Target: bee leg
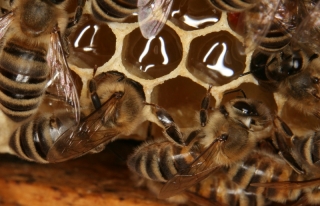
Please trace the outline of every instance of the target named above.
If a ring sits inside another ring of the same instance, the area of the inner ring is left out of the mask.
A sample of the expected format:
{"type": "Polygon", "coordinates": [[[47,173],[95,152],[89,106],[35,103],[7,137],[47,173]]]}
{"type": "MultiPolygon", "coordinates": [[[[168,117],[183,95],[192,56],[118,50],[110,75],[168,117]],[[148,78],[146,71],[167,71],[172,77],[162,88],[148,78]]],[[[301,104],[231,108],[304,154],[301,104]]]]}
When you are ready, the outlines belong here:
{"type": "Polygon", "coordinates": [[[97,87],[97,83],[95,79],[90,79],[92,80],[89,80],[88,84],[88,88],[90,92],[91,100],[95,109],[97,110],[98,109],[101,107],[101,102],[99,97],[97,93],[96,94],[97,87]]]}
{"type": "Polygon", "coordinates": [[[86,0],[78,0],[78,5],[76,9],[75,14],[72,20],[68,23],[67,28],[68,28],[72,27],[78,23],[82,15],[84,4],[85,6],[86,0]]]}
{"type": "Polygon", "coordinates": [[[206,125],[208,121],[208,111],[210,108],[210,98],[211,94],[210,92],[212,88],[212,85],[209,85],[209,87],[207,91],[206,95],[203,99],[201,103],[200,116],[200,123],[202,127],[206,126],[206,125]]]}
{"type": "Polygon", "coordinates": [[[305,173],[294,157],[293,157],[291,153],[292,147],[291,138],[295,136],[294,135],[289,127],[289,126],[278,117],[276,119],[275,117],[275,122],[277,129],[277,130],[274,134],[274,135],[273,139],[274,143],[276,149],[277,147],[278,153],[298,174],[303,174],[305,173]]]}
{"type": "Polygon", "coordinates": [[[184,141],[182,133],[181,133],[179,128],[175,123],[173,119],[169,113],[163,108],[155,104],[145,102],[146,105],[152,106],[155,110],[156,117],[157,117],[160,122],[165,128],[165,132],[169,138],[168,139],[174,143],[180,146],[185,146],[185,141],[184,141]]]}

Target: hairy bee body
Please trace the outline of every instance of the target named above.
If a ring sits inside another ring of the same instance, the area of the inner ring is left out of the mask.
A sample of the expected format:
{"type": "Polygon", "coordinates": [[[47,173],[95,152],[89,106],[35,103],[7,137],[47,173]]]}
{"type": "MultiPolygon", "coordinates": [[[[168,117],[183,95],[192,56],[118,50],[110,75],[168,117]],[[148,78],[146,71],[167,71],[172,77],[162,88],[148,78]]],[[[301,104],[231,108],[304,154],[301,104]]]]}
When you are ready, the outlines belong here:
{"type": "MultiPolygon", "coordinates": [[[[254,0],[250,1],[232,0],[211,0],[212,4],[219,9],[228,12],[242,12],[241,18],[245,25],[244,24],[245,45],[251,50],[258,48],[267,53],[280,51],[289,44],[295,32],[296,27],[300,24],[303,18],[309,12],[307,8],[307,2],[295,0],[296,1],[278,0],[254,0]]],[[[243,29],[239,27],[239,29],[243,29]]]]}
{"type": "MultiPolygon", "coordinates": [[[[208,120],[203,128],[196,127],[187,129],[182,132],[182,136],[184,144],[183,146],[167,139],[164,139],[153,142],[147,142],[138,148],[128,159],[128,165],[131,170],[141,176],[149,179],[162,182],[179,181],[179,178],[190,177],[190,186],[197,183],[202,176],[204,177],[208,174],[204,171],[209,171],[222,166],[228,166],[247,157],[259,141],[270,136],[272,129],[272,120],[270,111],[260,102],[254,100],[241,98],[233,100],[221,106],[209,114],[208,120]]],[[[169,191],[167,195],[172,195],[169,191]]]]}
{"type": "Polygon", "coordinates": [[[48,77],[50,69],[46,58],[50,40],[50,35],[55,25],[58,24],[62,31],[66,28],[68,18],[66,13],[63,9],[63,4],[55,5],[49,2],[43,1],[30,0],[28,1],[14,1],[12,7],[15,8],[12,21],[1,42],[0,49],[0,108],[6,115],[15,121],[22,121],[34,114],[42,100],[48,81],[48,77]],[[34,11],[38,8],[41,8],[41,11],[34,11]],[[32,17],[28,14],[33,13],[32,17]],[[43,15],[48,17],[43,18],[43,15]]]}
{"type": "Polygon", "coordinates": [[[120,135],[130,135],[144,120],[142,113],[144,106],[145,95],[141,84],[133,80],[128,78],[122,73],[115,71],[107,71],[99,74],[89,81],[88,85],[92,102],[91,114],[80,120],[80,124],[75,127],[68,130],[65,134],[61,135],[51,148],[48,154],[48,160],[51,162],[59,162],[84,155],[89,152],[99,152],[108,143],[116,138],[120,135]]]}
{"type": "Polygon", "coordinates": [[[313,115],[320,118],[320,114],[318,106],[320,94],[318,65],[320,64],[320,60],[317,54],[310,54],[302,48],[297,48],[289,44],[284,50],[270,55],[266,55],[259,52],[253,57],[250,68],[250,71],[263,87],[270,89],[274,92],[276,92],[286,99],[288,104],[308,115],[313,115]]]}
{"type": "Polygon", "coordinates": [[[91,3],[91,8],[93,16],[97,19],[101,21],[108,22],[112,21],[113,22],[120,22],[137,11],[137,0],[123,0],[125,1],[117,0],[92,0],[91,3]]]}
{"type": "Polygon", "coordinates": [[[196,185],[186,190],[187,197],[196,204],[198,200],[193,200],[194,195],[200,197],[215,205],[244,206],[250,205],[255,206],[271,205],[275,203],[285,203],[297,200],[301,194],[306,192],[299,189],[281,189],[257,187],[249,185],[252,183],[279,182],[284,181],[300,181],[305,179],[305,176],[297,174],[290,166],[288,166],[284,160],[275,155],[265,151],[254,150],[247,158],[234,164],[229,167],[223,167],[209,175],[208,178],[200,182],[196,185]],[[191,192],[193,195],[187,195],[191,192]]]}
{"type": "Polygon", "coordinates": [[[1,18],[0,23],[0,108],[6,115],[14,121],[19,123],[9,140],[9,145],[15,154],[26,160],[47,163],[46,156],[53,143],[60,135],[71,127],[75,126],[79,121],[80,115],[78,94],[67,64],[61,35],[64,35],[67,29],[76,24],[81,16],[84,3],[79,0],[74,20],[70,22],[65,6],[67,1],[45,0],[16,0],[10,1],[11,9],[1,18]]]}

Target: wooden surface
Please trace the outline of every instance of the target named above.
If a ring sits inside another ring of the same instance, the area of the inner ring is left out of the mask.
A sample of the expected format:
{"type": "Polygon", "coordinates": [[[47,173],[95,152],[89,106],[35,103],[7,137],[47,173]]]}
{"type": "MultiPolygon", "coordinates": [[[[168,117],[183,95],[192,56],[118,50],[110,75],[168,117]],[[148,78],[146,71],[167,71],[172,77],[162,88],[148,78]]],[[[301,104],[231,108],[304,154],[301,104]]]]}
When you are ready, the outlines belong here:
{"type": "MultiPolygon", "coordinates": [[[[136,183],[132,179],[132,174],[128,171],[124,161],[107,149],[100,154],[87,155],[83,157],[63,163],[44,165],[23,161],[11,155],[5,154],[0,154],[0,205],[33,205],[31,206],[44,205],[94,205],[127,206],[146,205],[155,206],[174,205],[158,199],[146,189],[136,187],[136,183]]],[[[124,158],[126,153],[131,151],[132,141],[121,141],[110,144],[110,148],[120,154],[124,154],[124,158]]]]}

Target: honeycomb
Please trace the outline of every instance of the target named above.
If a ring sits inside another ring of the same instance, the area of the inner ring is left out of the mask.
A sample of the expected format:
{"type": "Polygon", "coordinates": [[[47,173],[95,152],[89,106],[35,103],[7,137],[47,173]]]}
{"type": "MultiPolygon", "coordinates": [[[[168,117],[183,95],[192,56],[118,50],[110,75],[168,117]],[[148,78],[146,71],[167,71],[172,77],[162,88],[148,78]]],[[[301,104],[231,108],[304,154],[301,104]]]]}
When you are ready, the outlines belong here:
{"type": "MultiPolygon", "coordinates": [[[[109,22],[99,22],[93,19],[89,2],[85,5],[84,14],[81,21],[71,34],[70,39],[70,55],[68,60],[79,90],[81,107],[86,116],[92,111],[91,100],[88,93],[87,82],[96,74],[107,71],[116,70],[124,74],[128,77],[142,84],[146,97],[146,101],[155,103],[167,109],[179,126],[184,128],[198,125],[194,117],[200,108],[200,103],[205,94],[209,84],[213,85],[211,92],[212,97],[211,106],[217,106],[229,100],[238,94],[224,96],[224,92],[240,88],[246,93],[247,97],[261,100],[270,108],[279,114],[283,114],[285,119],[294,119],[291,114],[292,108],[283,107],[285,102],[278,94],[269,92],[261,87],[252,75],[238,77],[243,73],[249,71],[252,53],[244,54],[242,45],[243,39],[232,27],[231,21],[228,17],[227,13],[218,11],[207,1],[199,2],[195,0],[189,0],[189,6],[182,13],[173,15],[156,38],[148,40],[142,37],[135,16],[129,18],[125,23],[109,22]],[[195,17],[189,22],[185,19],[195,17]]],[[[1,128],[0,153],[14,153],[8,146],[9,137],[18,125],[10,120],[0,110],[0,122],[1,128]]],[[[161,126],[149,107],[145,107],[143,112],[144,120],[149,121],[161,126]]],[[[142,124],[135,132],[140,139],[145,139],[146,124],[142,124]]],[[[171,14],[178,13],[181,0],[175,0],[171,14]]],[[[313,124],[309,127],[317,127],[313,124]]]]}

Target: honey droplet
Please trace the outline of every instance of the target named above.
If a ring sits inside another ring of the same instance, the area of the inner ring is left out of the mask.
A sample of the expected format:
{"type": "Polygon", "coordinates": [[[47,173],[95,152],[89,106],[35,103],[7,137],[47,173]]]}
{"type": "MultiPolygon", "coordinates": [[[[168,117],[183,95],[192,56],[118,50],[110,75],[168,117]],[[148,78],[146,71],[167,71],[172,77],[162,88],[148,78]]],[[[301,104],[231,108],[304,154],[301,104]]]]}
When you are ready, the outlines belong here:
{"type": "Polygon", "coordinates": [[[209,83],[215,86],[220,86],[226,84],[239,77],[243,72],[245,68],[245,64],[246,56],[240,53],[245,48],[239,48],[241,44],[240,41],[226,31],[222,31],[209,34],[195,38],[191,43],[190,48],[187,59],[187,69],[197,78],[207,83],[209,83]]]}
{"type": "Polygon", "coordinates": [[[129,34],[125,37],[122,55],[122,60],[125,67],[128,71],[136,76],[146,79],[154,79],[168,74],[177,67],[180,62],[182,58],[182,44],[180,39],[176,32],[168,26],[164,26],[160,33],[154,38],[149,39],[145,39],[142,35],[139,28],[136,29],[129,34]]]}
{"type": "MultiPolygon", "coordinates": [[[[152,93],[151,102],[155,103],[166,109],[173,118],[176,123],[181,127],[188,127],[199,126],[201,123],[197,122],[195,116],[200,111],[200,107],[202,100],[206,95],[207,89],[197,84],[191,80],[185,77],[178,76],[178,77],[169,80],[158,86],[156,86],[152,93]]],[[[211,98],[210,106],[214,107],[215,103],[214,98],[211,98]]]]}
{"type": "Polygon", "coordinates": [[[71,34],[69,38],[70,42],[70,56],[67,61],[81,68],[92,68],[96,65],[99,67],[111,59],[115,52],[116,37],[112,31],[107,24],[103,24],[96,21],[89,15],[83,15],[81,22],[71,34]]]}
{"type": "Polygon", "coordinates": [[[221,12],[215,9],[212,4],[208,1],[188,0],[174,0],[171,13],[171,21],[176,25],[181,28],[185,30],[194,30],[204,28],[207,26],[213,25],[219,21],[221,16],[221,12]]]}

